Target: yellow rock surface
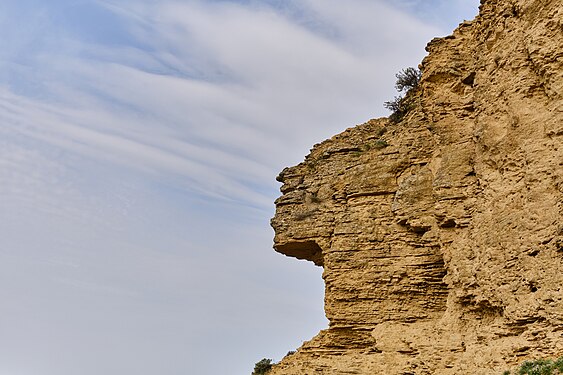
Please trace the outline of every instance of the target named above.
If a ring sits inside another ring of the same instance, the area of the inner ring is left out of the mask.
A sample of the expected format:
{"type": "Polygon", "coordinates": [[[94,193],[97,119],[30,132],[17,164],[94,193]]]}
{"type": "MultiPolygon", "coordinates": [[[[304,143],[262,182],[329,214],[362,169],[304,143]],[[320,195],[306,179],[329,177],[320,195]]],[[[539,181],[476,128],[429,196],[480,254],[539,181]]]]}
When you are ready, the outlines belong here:
{"type": "Polygon", "coordinates": [[[324,269],[326,315],[330,326],[274,367],[270,374],[499,374],[527,359],[559,356],[563,354],[563,6],[562,0],[483,0],[476,20],[462,23],[451,36],[432,40],[427,47],[429,54],[421,64],[423,75],[419,87],[412,93],[415,106],[399,124],[385,119],[370,120],[315,146],[302,164],[283,170],[277,180],[283,183],[272,224],[275,230],[275,249],[282,254],[312,261],[324,269]]]}

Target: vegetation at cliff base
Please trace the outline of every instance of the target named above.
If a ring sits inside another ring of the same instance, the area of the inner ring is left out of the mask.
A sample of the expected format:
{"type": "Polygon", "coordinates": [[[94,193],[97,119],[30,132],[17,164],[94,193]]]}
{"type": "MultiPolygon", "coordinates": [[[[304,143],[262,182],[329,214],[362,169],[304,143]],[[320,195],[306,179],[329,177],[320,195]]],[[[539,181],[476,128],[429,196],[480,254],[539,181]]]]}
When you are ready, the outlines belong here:
{"type": "MultiPolygon", "coordinates": [[[[563,374],[563,356],[554,361],[550,359],[541,359],[530,361],[526,361],[522,364],[518,370],[517,375],[550,375],[563,374]]],[[[509,375],[512,373],[508,370],[503,373],[503,375],[509,375]]]]}
{"type": "Polygon", "coordinates": [[[409,67],[396,74],[397,80],[395,86],[398,92],[405,92],[405,96],[399,95],[400,96],[395,96],[393,100],[384,102],[384,107],[391,111],[393,113],[388,117],[394,122],[399,122],[408,112],[413,106],[412,99],[409,95],[410,92],[418,86],[422,75],[421,71],[413,67],[409,67]]]}

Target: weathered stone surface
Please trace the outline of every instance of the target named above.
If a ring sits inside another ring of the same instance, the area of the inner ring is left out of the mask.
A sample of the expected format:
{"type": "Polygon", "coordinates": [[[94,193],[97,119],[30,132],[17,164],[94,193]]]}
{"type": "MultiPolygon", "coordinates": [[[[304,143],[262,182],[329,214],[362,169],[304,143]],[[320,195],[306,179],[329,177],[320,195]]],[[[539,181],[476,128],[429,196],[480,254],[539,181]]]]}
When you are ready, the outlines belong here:
{"type": "Polygon", "coordinates": [[[283,183],[272,224],[275,230],[275,249],[283,254],[311,261],[324,268],[326,315],[331,325],[274,368],[272,374],[498,374],[528,358],[563,356],[563,3],[559,0],[484,0],[476,20],[462,23],[449,37],[432,40],[427,47],[429,54],[422,64],[423,78],[414,95],[415,107],[398,125],[385,119],[371,120],[315,146],[302,164],[283,170],[277,180],[283,183]]]}

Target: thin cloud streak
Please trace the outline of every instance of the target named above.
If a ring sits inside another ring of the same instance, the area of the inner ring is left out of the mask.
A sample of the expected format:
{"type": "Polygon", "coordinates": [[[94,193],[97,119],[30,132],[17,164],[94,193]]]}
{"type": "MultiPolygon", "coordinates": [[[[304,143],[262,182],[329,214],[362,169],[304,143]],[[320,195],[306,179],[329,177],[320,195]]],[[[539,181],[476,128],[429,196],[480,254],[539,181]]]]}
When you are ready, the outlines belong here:
{"type": "MultiPolygon", "coordinates": [[[[390,36],[388,43],[394,45],[397,41],[394,35],[406,35],[405,39],[415,37],[422,40],[421,33],[430,35],[436,31],[389,8],[358,0],[348,8],[354,11],[338,13],[335,1],[329,4],[307,1],[310,15],[337,27],[342,40],[331,40],[308,29],[267,7],[244,7],[235,3],[169,2],[136,5],[136,11],[122,10],[121,15],[141,41],[152,48],[146,51],[135,51],[134,55],[147,55],[145,61],[155,64],[149,72],[123,64],[134,62],[130,57],[131,49],[126,48],[124,62],[120,56],[121,51],[94,45],[84,49],[92,56],[101,55],[116,62],[84,60],[78,56],[40,56],[41,60],[50,61],[56,70],[64,69],[68,77],[64,86],[56,82],[47,88],[63,101],[60,112],[68,112],[64,105],[75,105],[76,97],[80,98],[82,107],[94,103],[105,118],[97,124],[92,123],[82,129],[67,125],[58,125],[59,133],[74,137],[74,151],[77,143],[96,145],[99,151],[91,151],[120,161],[125,152],[131,160],[141,160],[155,166],[168,165],[169,170],[191,175],[203,191],[214,191],[203,181],[214,181],[208,175],[216,170],[217,186],[271,177],[264,174],[276,168],[280,169],[283,157],[288,154],[287,145],[294,143],[300,148],[311,143],[320,123],[327,128],[326,137],[341,127],[345,117],[365,106],[366,100],[377,102],[374,93],[387,91],[376,88],[382,75],[392,76],[388,71],[395,54],[385,54],[366,59],[366,45],[359,45],[350,51],[348,40],[357,40],[358,33],[368,31],[370,36],[381,34],[390,36]],[[154,145],[155,124],[173,139],[183,139],[188,143],[206,144],[209,148],[195,150],[191,157],[178,158],[166,143],[154,145]],[[131,123],[136,119],[126,119],[110,111],[113,103],[137,113],[139,118],[149,117],[153,124],[131,123]],[[378,10],[382,24],[370,28],[366,15],[378,10]],[[223,156],[221,151],[247,162],[218,166],[219,160],[234,160],[223,156]],[[163,74],[156,74],[159,62],[170,60],[171,55],[176,61],[174,68],[161,66],[163,74]],[[344,117],[331,109],[345,98],[340,108],[350,108],[344,117]],[[124,131],[111,137],[107,131],[108,124],[124,131]],[[351,28],[350,18],[360,17],[361,28],[351,28]],[[398,24],[413,24],[409,30],[398,33],[398,24]],[[216,160],[212,168],[200,164],[207,159],[216,160]],[[227,182],[218,177],[230,170],[227,182]],[[191,78],[194,65],[200,77],[191,78]],[[189,61],[191,66],[181,65],[177,61],[189,61]],[[75,96],[72,91],[83,90],[75,96]]],[[[234,200],[242,198],[231,193],[234,200]]]]}
{"type": "Polygon", "coordinates": [[[10,36],[8,45],[0,53],[0,229],[0,296],[9,303],[1,305],[0,373],[29,375],[112,374],[248,374],[261,356],[280,358],[326,325],[322,310],[322,269],[274,253],[268,223],[279,188],[274,176],[285,166],[301,162],[311,145],[357,123],[385,114],[381,103],[392,97],[395,71],[421,61],[426,41],[444,30],[381,1],[349,0],[344,8],[338,0],[243,1],[55,0],[49,2],[8,0],[0,6],[0,28],[10,36]]]}
{"type": "MultiPolygon", "coordinates": [[[[29,124],[48,123],[28,135],[93,157],[97,155],[137,168],[163,170],[188,178],[198,192],[268,207],[270,199],[244,188],[251,181],[272,179],[272,170],[279,170],[288,144],[310,144],[319,123],[331,130],[343,126],[340,113],[331,113],[334,105],[345,98],[351,114],[376,91],[378,60],[370,60],[347,49],[349,44],[332,41],[265,7],[247,8],[231,3],[159,2],[126,14],[126,25],[142,24],[133,31],[144,30],[137,38],[155,49],[147,51],[137,51],[136,55],[147,55],[146,61],[165,61],[170,56],[191,62],[202,76],[188,79],[191,74],[189,67],[177,65],[166,74],[158,74],[122,64],[119,50],[94,45],[88,48],[90,55],[113,56],[116,62],[84,60],[78,56],[39,56],[43,60],[50,60],[56,70],[65,69],[67,77],[75,77],[47,87],[63,102],[56,110],[58,117],[52,120],[39,113],[29,124]],[[96,108],[88,124],[75,124],[85,121],[86,111],[80,113],[67,107],[78,105],[84,108],[90,106],[96,108]],[[120,112],[128,108],[138,117],[126,118],[112,110],[116,102],[120,112]],[[229,79],[225,82],[208,81],[218,70],[229,79]],[[185,141],[185,149],[180,156],[177,145],[171,149],[171,140],[185,141]],[[205,144],[207,148],[189,146],[196,143],[205,144]],[[157,132],[168,133],[167,137],[155,136],[157,132]]],[[[325,5],[312,1],[308,5],[312,15],[337,26],[344,39],[355,40],[358,29],[348,30],[350,18],[377,11],[369,2],[360,1],[339,20],[335,2],[325,5]]],[[[379,25],[376,30],[397,28],[391,19],[403,24],[407,21],[400,13],[380,6],[387,24],[379,25]]],[[[403,34],[419,34],[424,25],[415,22],[419,27],[403,34]]],[[[126,49],[124,61],[131,62],[130,49],[126,49]]],[[[389,66],[390,58],[385,57],[378,65],[389,66]]],[[[30,111],[22,108],[20,114],[30,115],[30,111]]],[[[28,101],[30,108],[39,107],[28,101]]],[[[435,31],[428,27],[427,34],[435,31]]]]}
{"type": "MultiPolygon", "coordinates": [[[[262,207],[270,203],[270,199],[250,190],[233,176],[228,177],[223,163],[217,168],[209,167],[209,159],[215,159],[216,166],[225,153],[214,154],[201,147],[191,147],[186,143],[179,143],[173,139],[155,140],[151,134],[138,134],[137,138],[120,134],[112,134],[94,126],[104,112],[91,113],[93,118],[89,119],[89,113],[70,110],[60,115],[50,108],[41,109],[25,100],[5,94],[2,108],[6,111],[5,118],[8,128],[3,129],[3,133],[12,133],[42,141],[53,146],[97,159],[104,160],[156,175],[165,175],[179,176],[193,182],[193,190],[213,196],[244,201],[262,207]],[[86,120],[91,127],[78,125],[86,120]],[[211,158],[206,158],[205,153],[211,153],[211,158]],[[189,150],[195,155],[188,155],[189,150]]],[[[229,155],[230,165],[245,169],[245,173],[264,178],[268,177],[264,167],[251,160],[241,158],[234,155],[229,155]]]]}

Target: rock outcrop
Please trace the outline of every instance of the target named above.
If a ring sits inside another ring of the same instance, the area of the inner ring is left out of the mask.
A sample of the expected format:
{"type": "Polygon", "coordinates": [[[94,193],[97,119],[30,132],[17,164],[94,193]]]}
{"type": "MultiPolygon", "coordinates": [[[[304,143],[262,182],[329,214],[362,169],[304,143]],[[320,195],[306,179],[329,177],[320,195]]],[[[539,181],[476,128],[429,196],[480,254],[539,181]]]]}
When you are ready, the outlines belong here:
{"type": "Polygon", "coordinates": [[[315,146],[302,164],[283,170],[277,179],[283,184],[273,220],[276,252],[322,265],[325,284],[325,309],[329,327],[273,368],[270,374],[501,374],[526,359],[562,356],[563,352],[563,7],[562,0],[482,0],[479,14],[474,21],[461,23],[451,36],[432,40],[427,47],[429,54],[420,65],[423,75],[419,86],[411,94],[414,107],[398,124],[386,119],[370,120],[315,146]]]}

